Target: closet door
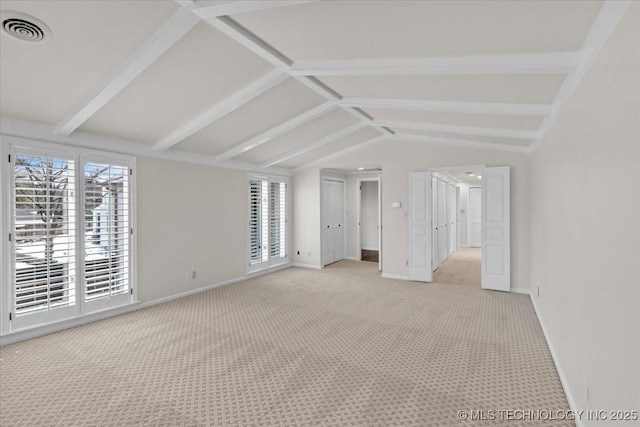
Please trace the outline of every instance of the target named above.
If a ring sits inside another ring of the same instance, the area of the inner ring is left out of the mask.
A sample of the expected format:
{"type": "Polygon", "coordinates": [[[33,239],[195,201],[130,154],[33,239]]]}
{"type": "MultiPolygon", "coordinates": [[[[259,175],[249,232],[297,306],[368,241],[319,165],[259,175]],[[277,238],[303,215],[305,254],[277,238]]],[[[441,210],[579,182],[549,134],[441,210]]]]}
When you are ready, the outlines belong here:
{"type": "Polygon", "coordinates": [[[334,181],[334,194],[335,198],[334,213],[334,230],[333,253],[334,262],[344,259],[344,241],[345,235],[344,231],[345,227],[344,220],[344,186],[343,182],[334,181]]]}
{"type": "Polygon", "coordinates": [[[333,202],[333,192],[332,181],[327,180],[323,180],[322,187],[323,185],[322,194],[322,231],[323,255],[322,263],[324,266],[333,262],[333,236],[331,226],[332,217],[331,219],[332,210],[331,206],[333,202]]]}
{"type": "Polygon", "coordinates": [[[432,244],[431,240],[432,190],[432,172],[416,172],[409,174],[409,256],[408,275],[410,280],[431,282],[433,271],[431,263],[432,259],[431,252],[432,244]]]}
{"type": "Polygon", "coordinates": [[[327,265],[345,258],[344,257],[344,186],[343,182],[327,179],[323,179],[322,221],[323,255],[323,265],[327,265]]]}
{"type": "Polygon", "coordinates": [[[446,222],[446,190],[447,186],[446,182],[439,180],[438,193],[438,200],[439,222],[439,264],[440,264],[447,259],[447,242],[448,238],[447,233],[448,228],[446,222]]]}
{"type": "Polygon", "coordinates": [[[450,183],[448,186],[448,198],[449,216],[448,220],[449,242],[449,255],[456,251],[456,246],[456,187],[450,183]]]}
{"type": "Polygon", "coordinates": [[[432,267],[434,272],[440,265],[439,261],[438,248],[438,212],[437,207],[438,181],[435,177],[432,180],[432,214],[431,218],[432,234],[432,267]]]}

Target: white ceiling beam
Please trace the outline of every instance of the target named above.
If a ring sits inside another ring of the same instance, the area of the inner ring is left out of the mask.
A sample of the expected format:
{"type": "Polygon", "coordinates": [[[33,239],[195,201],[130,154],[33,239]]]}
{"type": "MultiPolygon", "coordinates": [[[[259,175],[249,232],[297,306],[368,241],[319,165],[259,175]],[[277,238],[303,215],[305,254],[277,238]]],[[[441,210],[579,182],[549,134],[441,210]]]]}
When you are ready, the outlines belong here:
{"type": "Polygon", "coordinates": [[[68,136],[86,121],[137,77],[198,23],[201,20],[185,8],[180,8],[173,14],[141,45],[131,54],[123,64],[106,78],[101,84],[83,103],[79,105],[56,126],[56,134],[68,136]]]}
{"type": "Polygon", "coordinates": [[[325,164],[327,162],[343,156],[350,153],[361,149],[374,144],[389,136],[387,135],[380,135],[369,140],[356,144],[352,146],[328,155],[318,159],[312,161],[293,169],[293,172],[297,172],[300,171],[325,164]]]}
{"type": "Polygon", "coordinates": [[[451,125],[447,125],[436,123],[410,122],[396,121],[374,120],[373,123],[377,125],[398,129],[405,129],[429,131],[461,134],[505,138],[514,138],[527,140],[531,140],[536,138],[538,134],[536,131],[531,131],[511,129],[478,127],[451,125]]]}
{"type": "Polygon", "coordinates": [[[342,129],[324,137],[309,143],[300,146],[260,164],[260,168],[268,168],[294,157],[315,149],[349,135],[367,127],[367,124],[360,122],[343,129],[342,129]]]}
{"type": "Polygon", "coordinates": [[[421,111],[434,111],[458,113],[511,115],[522,116],[547,116],[552,114],[554,110],[552,105],[536,104],[502,103],[455,102],[445,101],[419,100],[402,99],[380,98],[344,98],[338,103],[342,106],[364,108],[421,111]]]}
{"type": "Polygon", "coordinates": [[[276,69],[242,89],[193,119],[158,142],[154,146],[154,151],[163,151],[168,149],[209,125],[230,113],[250,101],[287,79],[289,77],[282,69],[276,69]]]}
{"type": "Polygon", "coordinates": [[[421,142],[463,147],[472,148],[490,149],[494,150],[516,152],[528,154],[529,150],[527,146],[517,146],[504,144],[483,142],[479,141],[468,140],[449,138],[430,137],[410,134],[399,134],[394,135],[394,138],[398,139],[421,142]]]}
{"type": "Polygon", "coordinates": [[[299,126],[316,118],[335,108],[336,104],[332,101],[328,101],[307,111],[289,120],[254,137],[245,142],[238,145],[216,156],[216,161],[221,161],[228,160],[243,153],[261,145],[281,135],[294,129],[299,126]]]}
{"type": "Polygon", "coordinates": [[[222,16],[220,17],[205,18],[204,20],[218,30],[256,54],[269,62],[276,67],[291,67],[292,61],[279,51],[239,24],[228,16],[222,16]]]}
{"type": "Polygon", "coordinates": [[[200,0],[196,2],[193,12],[203,19],[228,15],[232,15],[251,12],[288,6],[312,2],[314,0],[295,0],[273,1],[264,0],[254,1],[235,0],[233,1],[220,1],[200,0]]]}
{"type": "Polygon", "coordinates": [[[474,56],[462,57],[405,58],[336,60],[310,60],[296,61],[288,72],[292,75],[317,76],[408,75],[453,75],[486,74],[563,74],[575,70],[580,64],[580,52],[560,53],[474,56]]]}

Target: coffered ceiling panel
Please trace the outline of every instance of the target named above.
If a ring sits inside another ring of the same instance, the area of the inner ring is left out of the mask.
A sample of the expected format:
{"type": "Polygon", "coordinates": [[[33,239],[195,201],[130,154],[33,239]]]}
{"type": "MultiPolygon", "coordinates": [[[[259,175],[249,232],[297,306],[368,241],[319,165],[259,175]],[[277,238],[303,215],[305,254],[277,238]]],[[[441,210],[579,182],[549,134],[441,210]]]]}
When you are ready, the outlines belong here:
{"type": "Polygon", "coordinates": [[[235,146],[323,103],[326,100],[293,79],[289,79],[232,112],[178,144],[176,148],[190,151],[216,155],[235,146]]]}
{"type": "Polygon", "coordinates": [[[288,132],[283,135],[257,147],[237,157],[237,159],[252,162],[259,163],[267,159],[273,158],[294,149],[317,140],[359,122],[359,120],[352,115],[341,109],[337,108],[314,120],[300,126],[288,132]]]}
{"type": "Polygon", "coordinates": [[[377,137],[381,136],[381,133],[371,128],[367,128],[353,134],[321,147],[286,161],[282,162],[279,166],[294,168],[309,162],[340,151],[377,137]]]}
{"type": "Polygon", "coordinates": [[[441,56],[456,56],[525,53],[567,52],[579,50],[602,5],[601,1],[501,1],[323,1],[232,16],[240,23],[294,60],[315,59],[391,58],[441,56]]]}
{"type": "Polygon", "coordinates": [[[199,23],[154,63],[83,125],[81,129],[147,143],[156,142],[203,111],[208,109],[269,72],[273,67],[206,23],[199,23]]]}

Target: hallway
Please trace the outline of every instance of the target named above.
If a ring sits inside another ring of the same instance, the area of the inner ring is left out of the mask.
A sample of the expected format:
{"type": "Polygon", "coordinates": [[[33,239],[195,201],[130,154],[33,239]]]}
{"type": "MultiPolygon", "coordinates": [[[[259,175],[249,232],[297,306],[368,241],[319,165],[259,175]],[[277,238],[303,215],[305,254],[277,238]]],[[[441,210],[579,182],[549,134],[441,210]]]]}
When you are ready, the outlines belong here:
{"type": "Polygon", "coordinates": [[[461,247],[460,251],[452,253],[448,259],[443,262],[442,266],[434,272],[434,283],[451,284],[462,285],[472,287],[481,287],[481,248],[469,247],[461,247]]]}

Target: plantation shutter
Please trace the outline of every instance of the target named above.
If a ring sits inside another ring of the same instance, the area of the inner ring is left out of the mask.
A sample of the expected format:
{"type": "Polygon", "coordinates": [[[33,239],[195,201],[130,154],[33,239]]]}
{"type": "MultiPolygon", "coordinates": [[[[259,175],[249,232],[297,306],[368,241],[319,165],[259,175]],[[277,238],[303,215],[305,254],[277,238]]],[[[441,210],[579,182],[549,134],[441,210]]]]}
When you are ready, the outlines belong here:
{"type": "Polygon", "coordinates": [[[270,214],[269,219],[270,241],[270,250],[269,257],[276,258],[286,257],[286,199],[285,192],[286,187],[285,183],[279,182],[270,182],[270,214]]]}
{"type": "Polygon", "coordinates": [[[127,166],[110,164],[105,162],[85,162],[84,167],[84,211],[85,253],[83,270],[84,274],[84,297],[87,302],[99,299],[112,299],[120,295],[129,296],[129,252],[130,242],[129,170],[127,166]]]}
{"type": "Polygon", "coordinates": [[[263,228],[262,224],[263,210],[267,209],[266,202],[263,207],[263,181],[259,180],[251,180],[249,186],[250,190],[250,265],[263,262],[263,252],[265,256],[267,251],[263,251],[263,228]]]}
{"type": "Polygon", "coordinates": [[[7,222],[9,235],[3,244],[2,253],[6,253],[10,264],[7,269],[3,269],[1,284],[10,299],[1,301],[9,311],[9,332],[81,316],[90,313],[131,303],[134,297],[133,286],[135,263],[132,221],[134,160],[131,156],[94,152],[32,141],[15,141],[10,137],[6,137],[9,141],[8,150],[7,222]]]}
{"type": "Polygon", "coordinates": [[[74,180],[74,162],[71,157],[16,152],[13,159],[12,253],[13,259],[13,281],[12,292],[14,321],[25,326],[42,322],[34,314],[40,313],[47,315],[53,311],[64,312],[75,304],[76,246],[74,180]]]}
{"type": "Polygon", "coordinates": [[[287,255],[286,246],[286,183],[274,179],[253,177],[249,181],[249,269],[254,270],[281,263],[287,255]]]}

